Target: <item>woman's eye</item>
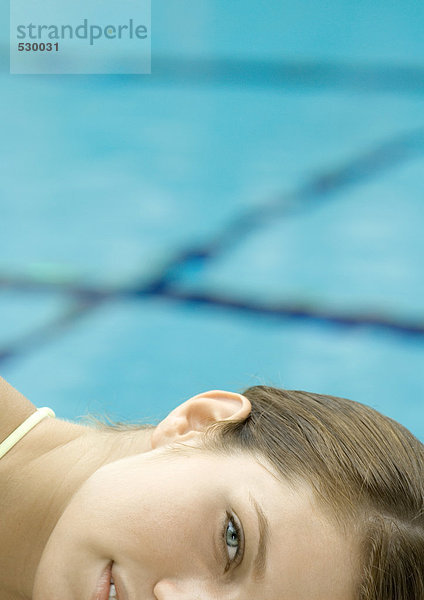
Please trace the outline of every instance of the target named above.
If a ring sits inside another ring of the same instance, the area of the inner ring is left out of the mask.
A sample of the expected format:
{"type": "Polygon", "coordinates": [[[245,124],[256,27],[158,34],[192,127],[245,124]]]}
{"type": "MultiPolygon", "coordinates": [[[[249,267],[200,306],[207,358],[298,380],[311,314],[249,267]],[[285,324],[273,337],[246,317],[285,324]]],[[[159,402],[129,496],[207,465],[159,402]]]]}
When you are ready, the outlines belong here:
{"type": "Polygon", "coordinates": [[[238,524],[236,518],[231,514],[227,512],[224,524],[223,536],[223,544],[225,553],[225,557],[227,561],[225,572],[227,572],[231,565],[235,562],[241,562],[244,548],[243,539],[241,528],[238,524]]]}

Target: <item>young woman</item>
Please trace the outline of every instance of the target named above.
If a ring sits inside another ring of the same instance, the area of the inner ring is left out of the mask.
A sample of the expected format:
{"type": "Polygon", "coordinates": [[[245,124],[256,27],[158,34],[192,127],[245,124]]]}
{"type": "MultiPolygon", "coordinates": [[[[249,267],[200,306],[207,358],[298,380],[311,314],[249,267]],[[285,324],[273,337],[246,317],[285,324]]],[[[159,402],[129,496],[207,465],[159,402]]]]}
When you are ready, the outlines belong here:
{"type": "Polygon", "coordinates": [[[37,408],[4,380],[0,381],[0,600],[131,600],[424,600],[424,445],[403,426],[362,404],[341,398],[261,386],[252,387],[240,394],[217,390],[200,393],[178,406],[157,426],[83,425],[54,418],[54,412],[37,408]]]}

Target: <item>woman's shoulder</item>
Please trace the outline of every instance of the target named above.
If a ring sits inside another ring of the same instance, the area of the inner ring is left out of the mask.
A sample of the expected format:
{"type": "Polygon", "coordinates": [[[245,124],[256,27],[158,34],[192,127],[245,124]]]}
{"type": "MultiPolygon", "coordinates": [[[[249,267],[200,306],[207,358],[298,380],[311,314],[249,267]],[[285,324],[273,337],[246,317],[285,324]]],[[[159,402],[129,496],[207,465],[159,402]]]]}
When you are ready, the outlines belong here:
{"type": "Polygon", "coordinates": [[[33,413],[38,409],[24,396],[3,378],[0,375],[0,443],[5,439],[22,423],[33,413]]]}

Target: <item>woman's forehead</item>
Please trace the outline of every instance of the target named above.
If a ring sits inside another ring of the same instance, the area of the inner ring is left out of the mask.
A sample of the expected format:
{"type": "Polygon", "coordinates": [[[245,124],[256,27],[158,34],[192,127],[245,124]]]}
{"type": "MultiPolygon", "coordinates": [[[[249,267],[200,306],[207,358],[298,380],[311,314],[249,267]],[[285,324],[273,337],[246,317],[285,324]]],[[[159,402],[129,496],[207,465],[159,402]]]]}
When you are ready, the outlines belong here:
{"type": "Polygon", "coordinates": [[[353,539],[347,537],[327,520],[307,491],[296,493],[287,488],[273,494],[268,490],[252,490],[264,510],[269,526],[266,578],[263,583],[270,591],[264,597],[277,599],[286,598],[293,600],[350,600],[353,596],[355,581],[355,559],[356,551],[353,539]]]}

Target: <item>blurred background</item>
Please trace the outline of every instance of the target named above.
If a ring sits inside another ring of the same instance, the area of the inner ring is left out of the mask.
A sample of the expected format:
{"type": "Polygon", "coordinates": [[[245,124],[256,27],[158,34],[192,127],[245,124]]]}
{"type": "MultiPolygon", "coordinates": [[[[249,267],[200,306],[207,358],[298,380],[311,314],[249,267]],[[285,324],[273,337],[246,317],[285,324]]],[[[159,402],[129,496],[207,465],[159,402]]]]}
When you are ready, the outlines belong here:
{"type": "Polygon", "coordinates": [[[260,0],[152,0],[152,75],[9,75],[8,5],[1,6],[0,113],[0,374],[38,406],[51,406],[59,418],[74,420],[88,413],[107,413],[117,420],[157,422],[179,403],[209,388],[237,391],[260,384],[341,396],[365,403],[401,422],[424,442],[424,197],[424,4],[414,0],[365,2],[260,0]]]}

